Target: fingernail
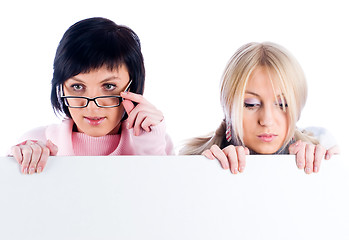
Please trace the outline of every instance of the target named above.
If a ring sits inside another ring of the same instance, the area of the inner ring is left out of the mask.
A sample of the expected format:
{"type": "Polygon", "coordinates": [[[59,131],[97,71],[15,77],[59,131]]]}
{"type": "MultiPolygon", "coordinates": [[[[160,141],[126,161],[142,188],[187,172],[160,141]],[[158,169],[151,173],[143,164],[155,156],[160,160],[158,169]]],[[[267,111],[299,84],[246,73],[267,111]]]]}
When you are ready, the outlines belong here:
{"type": "Polygon", "coordinates": [[[318,167],[314,167],[314,172],[318,172],[318,167]]]}
{"type": "Polygon", "coordinates": [[[245,167],[239,167],[239,171],[242,172],[243,172],[244,168],[245,167]]]}
{"type": "Polygon", "coordinates": [[[311,171],[311,170],[308,166],[306,169],[307,174],[308,173],[312,172],[311,171]]]}
{"type": "Polygon", "coordinates": [[[35,169],[34,168],[30,168],[29,170],[29,174],[31,174],[35,173],[35,169]]]}
{"type": "Polygon", "coordinates": [[[37,173],[41,173],[42,171],[42,167],[38,167],[37,169],[37,173]]]}
{"type": "Polygon", "coordinates": [[[235,167],[233,171],[235,175],[236,174],[238,173],[238,169],[236,168],[235,167]]]}
{"type": "Polygon", "coordinates": [[[26,168],[24,168],[22,172],[22,173],[27,174],[28,169],[26,168]]]}

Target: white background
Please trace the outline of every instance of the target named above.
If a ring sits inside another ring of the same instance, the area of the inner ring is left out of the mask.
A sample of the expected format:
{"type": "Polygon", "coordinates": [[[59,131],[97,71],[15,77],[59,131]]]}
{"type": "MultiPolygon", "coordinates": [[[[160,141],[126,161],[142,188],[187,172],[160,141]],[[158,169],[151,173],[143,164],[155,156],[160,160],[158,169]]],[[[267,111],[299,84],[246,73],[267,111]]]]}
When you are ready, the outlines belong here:
{"type": "Polygon", "coordinates": [[[108,18],[119,24],[127,25],[137,33],[141,40],[146,69],[146,80],[145,97],[165,114],[168,131],[177,147],[185,139],[207,133],[217,128],[223,116],[219,100],[219,82],[226,63],[239,46],[252,41],[271,41],[281,44],[293,53],[302,66],[308,79],[309,91],[308,101],[299,123],[300,127],[321,126],[330,130],[343,145],[346,140],[348,117],[347,109],[348,79],[347,71],[349,48],[349,40],[348,29],[349,19],[347,3],[343,0],[321,1],[306,1],[302,0],[284,1],[261,1],[257,0],[243,1],[142,1],[85,1],[8,1],[0,7],[1,36],[0,41],[0,75],[1,79],[0,96],[1,104],[0,137],[0,155],[4,155],[17,138],[25,132],[35,127],[60,122],[54,114],[50,104],[50,83],[53,71],[53,60],[57,46],[64,32],[74,23],[85,18],[99,16],[108,18]]]}

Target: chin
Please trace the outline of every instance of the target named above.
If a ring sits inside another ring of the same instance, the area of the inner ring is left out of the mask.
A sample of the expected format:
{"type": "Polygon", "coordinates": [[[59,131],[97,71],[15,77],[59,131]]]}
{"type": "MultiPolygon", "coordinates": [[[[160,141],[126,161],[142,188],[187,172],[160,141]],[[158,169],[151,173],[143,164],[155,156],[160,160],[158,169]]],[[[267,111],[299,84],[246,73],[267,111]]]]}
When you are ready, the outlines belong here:
{"type": "Polygon", "coordinates": [[[264,154],[268,155],[269,154],[273,154],[277,152],[281,147],[280,145],[280,147],[276,146],[278,147],[268,146],[259,146],[261,147],[253,148],[248,148],[255,152],[259,154],[264,154]]]}

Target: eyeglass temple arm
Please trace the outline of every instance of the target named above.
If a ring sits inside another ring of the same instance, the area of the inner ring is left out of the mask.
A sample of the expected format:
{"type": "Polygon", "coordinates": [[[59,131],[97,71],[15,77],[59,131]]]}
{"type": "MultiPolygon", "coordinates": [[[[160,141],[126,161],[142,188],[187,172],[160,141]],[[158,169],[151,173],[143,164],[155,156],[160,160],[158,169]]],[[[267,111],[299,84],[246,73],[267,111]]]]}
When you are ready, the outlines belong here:
{"type": "Polygon", "coordinates": [[[132,82],[132,78],[129,83],[125,89],[124,91],[127,92],[130,90],[131,89],[129,89],[132,82]]]}

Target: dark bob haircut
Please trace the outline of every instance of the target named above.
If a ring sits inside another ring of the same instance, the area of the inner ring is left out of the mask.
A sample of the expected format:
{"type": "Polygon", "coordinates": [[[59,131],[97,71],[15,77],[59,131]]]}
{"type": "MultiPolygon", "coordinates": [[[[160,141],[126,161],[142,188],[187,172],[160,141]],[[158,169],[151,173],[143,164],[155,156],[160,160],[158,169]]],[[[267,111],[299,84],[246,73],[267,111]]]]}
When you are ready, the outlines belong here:
{"type": "Polygon", "coordinates": [[[64,83],[68,79],[81,73],[88,73],[92,70],[96,70],[104,66],[111,70],[119,68],[123,64],[125,64],[132,82],[130,87],[130,91],[138,94],[143,94],[144,89],[145,73],[144,62],[139,38],[134,31],[127,27],[118,25],[112,21],[104,18],[89,18],[78,22],[71,26],[64,34],[58,46],[54,62],[54,70],[52,82],[51,97],[51,103],[53,108],[56,113],[64,113],[67,117],[71,118],[68,108],[61,102],[59,86],[64,83]]]}

